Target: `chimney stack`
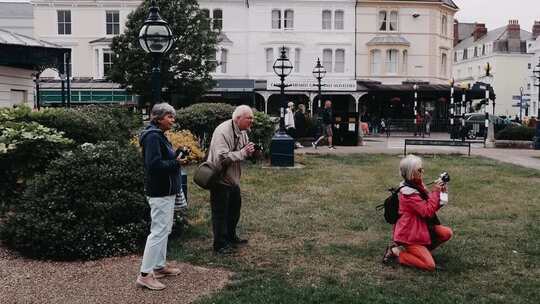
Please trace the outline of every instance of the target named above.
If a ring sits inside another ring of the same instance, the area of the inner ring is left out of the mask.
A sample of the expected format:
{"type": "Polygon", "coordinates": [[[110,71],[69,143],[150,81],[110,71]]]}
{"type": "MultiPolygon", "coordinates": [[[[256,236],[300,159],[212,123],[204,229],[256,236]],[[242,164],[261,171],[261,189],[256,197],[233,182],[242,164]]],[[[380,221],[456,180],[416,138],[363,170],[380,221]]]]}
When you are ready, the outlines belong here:
{"type": "Polygon", "coordinates": [[[532,34],[534,39],[536,39],[539,35],[540,37],[540,21],[535,21],[533,26],[532,29],[532,34]]]}
{"type": "Polygon", "coordinates": [[[518,20],[510,20],[508,26],[507,24],[507,29],[508,51],[511,52],[521,52],[521,37],[520,35],[521,31],[520,26],[518,20]]]}
{"type": "Polygon", "coordinates": [[[484,23],[477,23],[476,22],[474,31],[473,33],[474,41],[476,41],[478,40],[487,34],[487,28],[486,28],[484,23]]]}

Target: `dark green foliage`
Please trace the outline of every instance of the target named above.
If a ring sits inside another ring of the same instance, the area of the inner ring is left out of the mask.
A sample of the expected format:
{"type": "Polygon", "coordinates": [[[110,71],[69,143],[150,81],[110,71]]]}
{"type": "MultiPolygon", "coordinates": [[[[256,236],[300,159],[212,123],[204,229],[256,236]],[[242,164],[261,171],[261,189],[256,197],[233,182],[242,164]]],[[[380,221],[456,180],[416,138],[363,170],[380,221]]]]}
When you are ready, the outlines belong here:
{"type": "Polygon", "coordinates": [[[529,127],[520,126],[516,127],[508,127],[496,133],[496,139],[501,140],[515,140],[528,141],[532,141],[534,136],[535,136],[535,129],[529,127]]]}
{"type": "Polygon", "coordinates": [[[217,126],[222,123],[222,122],[232,118],[232,114],[235,108],[229,104],[221,103],[200,103],[178,110],[176,118],[177,125],[177,129],[180,130],[186,129],[199,138],[202,147],[205,148],[209,146],[212,134],[217,126]]]}
{"type": "Polygon", "coordinates": [[[256,144],[261,144],[265,153],[269,153],[270,149],[270,145],[272,137],[275,132],[275,125],[272,121],[268,115],[262,112],[254,112],[254,119],[249,136],[250,141],[256,144]]]}
{"type": "MultiPolygon", "coordinates": [[[[168,22],[176,41],[169,52],[161,58],[161,80],[164,91],[162,95],[166,101],[171,101],[176,106],[187,105],[196,100],[206,91],[212,87],[214,83],[210,74],[215,68],[217,64],[214,58],[218,39],[218,31],[211,29],[211,20],[200,11],[197,0],[158,0],[157,4],[160,9],[160,16],[168,22]]],[[[146,53],[140,46],[138,39],[140,30],[148,15],[150,0],[145,0],[137,9],[128,16],[125,32],[114,38],[110,48],[117,56],[113,57],[113,66],[107,78],[120,84],[131,92],[142,96],[142,100],[149,102],[151,98],[151,68],[152,56],[146,53]]]]}
{"type": "Polygon", "coordinates": [[[43,126],[35,122],[28,123],[22,122],[5,121],[0,124],[0,168],[2,168],[2,173],[0,176],[0,214],[3,213],[12,206],[16,204],[17,197],[24,188],[26,181],[38,172],[43,172],[48,164],[66,150],[71,148],[75,145],[72,140],[65,138],[61,132],[43,126]]]}
{"type": "Polygon", "coordinates": [[[51,108],[43,110],[39,112],[32,112],[29,117],[30,120],[36,121],[46,126],[65,132],[66,137],[73,139],[79,144],[86,143],[96,143],[99,141],[116,141],[120,143],[127,143],[131,138],[136,130],[142,126],[142,119],[132,112],[127,109],[116,106],[86,106],[75,108],[51,108]]]}
{"type": "Polygon", "coordinates": [[[139,152],[132,146],[121,146],[114,142],[106,142],[96,145],[86,144],[52,162],[45,173],[37,175],[29,184],[14,212],[9,215],[1,228],[0,235],[6,245],[29,257],[59,260],[94,259],[133,252],[138,249],[145,238],[149,222],[149,208],[145,200],[143,188],[143,168],[139,152]]]}

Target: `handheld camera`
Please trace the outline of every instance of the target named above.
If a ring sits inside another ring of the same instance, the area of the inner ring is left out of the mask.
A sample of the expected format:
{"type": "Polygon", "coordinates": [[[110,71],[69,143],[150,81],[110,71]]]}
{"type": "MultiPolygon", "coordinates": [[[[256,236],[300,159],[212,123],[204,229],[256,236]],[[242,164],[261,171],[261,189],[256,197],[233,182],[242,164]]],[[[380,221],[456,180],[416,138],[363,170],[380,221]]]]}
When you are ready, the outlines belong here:
{"type": "Polygon", "coordinates": [[[191,151],[190,150],[188,147],[181,147],[176,150],[176,155],[177,159],[179,156],[182,160],[183,159],[187,158],[190,154],[191,151]]]}

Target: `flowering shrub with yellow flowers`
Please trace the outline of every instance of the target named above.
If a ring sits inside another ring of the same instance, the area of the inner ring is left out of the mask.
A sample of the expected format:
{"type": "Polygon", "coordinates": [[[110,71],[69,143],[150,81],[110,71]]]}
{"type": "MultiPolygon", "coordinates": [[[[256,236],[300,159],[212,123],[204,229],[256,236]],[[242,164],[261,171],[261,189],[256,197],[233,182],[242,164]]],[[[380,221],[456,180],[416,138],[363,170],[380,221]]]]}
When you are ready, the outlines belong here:
{"type": "MultiPolygon", "coordinates": [[[[172,144],[174,149],[182,148],[186,148],[192,151],[187,158],[189,163],[198,163],[202,161],[204,157],[205,153],[201,148],[198,140],[196,136],[192,134],[189,130],[182,130],[178,131],[167,131],[165,134],[169,140],[172,144]]],[[[133,137],[130,143],[138,147],[139,147],[138,137],[133,137]]]]}

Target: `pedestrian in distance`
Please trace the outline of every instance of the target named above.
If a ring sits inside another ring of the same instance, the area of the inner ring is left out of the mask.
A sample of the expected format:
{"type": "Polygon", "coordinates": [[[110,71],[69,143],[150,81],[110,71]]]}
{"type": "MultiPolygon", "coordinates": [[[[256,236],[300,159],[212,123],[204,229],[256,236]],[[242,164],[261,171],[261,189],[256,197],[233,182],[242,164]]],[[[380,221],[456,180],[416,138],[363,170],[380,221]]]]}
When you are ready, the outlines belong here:
{"type": "Polygon", "coordinates": [[[333,127],[334,117],[332,107],[332,103],[330,100],[326,100],[325,103],[324,108],[322,112],[322,130],[323,134],[316,141],[312,143],[313,148],[317,149],[318,143],[322,140],[326,138],[328,143],[328,149],[335,150],[332,139],[333,135],[333,127]]]}
{"type": "Polygon", "coordinates": [[[286,133],[294,139],[295,143],[295,148],[302,148],[303,146],[299,143],[297,141],[298,136],[297,134],[297,130],[295,125],[294,110],[294,104],[293,102],[289,102],[286,111],[284,119],[285,129],[286,129],[286,133]]]}
{"type": "Polygon", "coordinates": [[[306,136],[306,121],[305,110],[305,106],[304,104],[300,104],[298,105],[298,109],[295,113],[294,116],[294,120],[296,129],[296,133],[298,138],[301,138],[306,136]]]}
{"type": "Polygon", "coordinates": [[[432,116],[429,111],[425,111],[425,119],[424,117],[426,129],[425,131],[428,136],[430,136],[430,129],[432,121],[432,116]]]}
{"type": "Polygon", "coordinates": [[[434,182],[431,193],[427,190],[423,180],[424,169],[422,159],[413,155],[409,155],[401,160],[399,169],[403,180],[400,185],[399,198],[399,207],[398,211],[399,217],[393,228],[393,244],[387,247],[382,263],[388,264],[395,259],[400,264],[428,271],[434,271],[436,267],[431,251],[450,239],[453,234],[452,230],[448,227],[441,225],[436,215],[440,208],[447,204],[447,185],[440,179],[434,182]]]}
{"type": "Polygon", "coordinates": [[[241,162],[255,154],[255,147],[254,143],[250,142],[248,137],[247,132],[251,127],[254,117],[251,108],[245,105],[241,105],[236,108],[233,113],[232,118],[220,124],[213,133],[208,154],[208,161],[212,162],[216,167],[221,167],[223,173],[215,186],[210,189],[211,214],[213,231],[213,249],[216,254],[221,255],[233,254],[237,248],[248,243],[248,239],[241,239],[237,234],[237,227],[240,217],[242,201],[240,188],[241,166],[241,162]]]}
{"type": "Polygon", "coordinates": [[[180,269],[166,264],[166,260],[168,236],[172,232],[175,199],[180,190],[180,167],[187,162],[186,158],[178,155],[165,135],[166,131],[170,130],[175,122],[175,109],[167,103],[160,103],[153,106],[151,113],[151,122],[141,133],[139,139],[144,159],[145,193],[151,209],[151,231],[147,239],[139,274],[136,281],[137,285],[154,290],[161,290],[167,287],[157,279],[167,276],[174,276],[180,274],[180,269]]]}

